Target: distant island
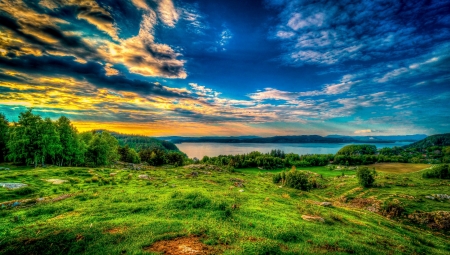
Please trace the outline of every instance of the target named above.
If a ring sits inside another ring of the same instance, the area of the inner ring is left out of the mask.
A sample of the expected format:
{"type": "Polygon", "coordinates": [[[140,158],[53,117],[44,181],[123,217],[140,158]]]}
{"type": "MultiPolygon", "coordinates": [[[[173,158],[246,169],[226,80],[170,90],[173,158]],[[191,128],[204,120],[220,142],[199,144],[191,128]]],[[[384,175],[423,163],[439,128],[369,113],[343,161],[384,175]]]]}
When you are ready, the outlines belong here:
{"type": "Polygon", "coordinates": [[[331,135],[326,136],[312,135],[284,136],[265,137],[251,136],[223,137],[218,136],[198,137],[182,137],[178,136],[160,137],[158,139],[169,141],[175,143],[206,143],[204,142],[213,143],[384,143],[407,142],[415,142],[423,139],[428,136],[424,134],[416,134],[414,135],[381,136],[353,136],[331,135]]]}

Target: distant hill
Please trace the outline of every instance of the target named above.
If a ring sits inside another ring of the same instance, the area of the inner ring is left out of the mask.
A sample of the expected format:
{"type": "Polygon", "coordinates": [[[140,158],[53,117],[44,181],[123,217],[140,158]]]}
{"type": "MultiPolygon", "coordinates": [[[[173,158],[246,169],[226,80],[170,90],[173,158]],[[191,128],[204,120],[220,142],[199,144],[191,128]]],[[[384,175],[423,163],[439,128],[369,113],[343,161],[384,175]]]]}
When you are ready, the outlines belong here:
{"type": "Polygon", "coordinates": [[[430,147],[437,146],[450,146],[450,133],[445,133],[447,134],[443,134],[433,135],[428,137],[424,139],[408,145],[407,145],[402,148],[408,149],[412,149],[425,150],[430,147]]]}
{"type": "Polygon", "coordinates": [[[328,137],[333,138],[352,139],[365,142],[370,142],[374,143],[390,141],[391,142],[413,142],[421,140],[426,138],[428,136],[424,134],[416,134],[414,135],[405,135],[383,136],[350,136],[332,135],[325,136],[328,137]]]}
{"type": "Polygon", "coordinates": [[[123,134],[111,131],[103,130],[97,130],[94,132],[100,132],[107,131],[118,140],[120,145],[123,146],[127,145],[132,148],[138,151],[144,148],[155,148],[160,149],[164,151],[179,151],[178,147],[174,143],[167,141],[154,138],[146,136],[138,135],[133,135],[123,134]]]}
{"type": "Polygon", "coordinates": [[[371,141],[354,139],[351,137],[344,136],[340,137],[324,137],[317,135],[301,135],[299,136],[285,136],[263,137],[197,137],[178,137],[171,140],[174,143],[199,143],[203,142],[218,143],[366,143],[370,142],[375,143],[391,143],[396,141],[382,140],[371,141]]]}

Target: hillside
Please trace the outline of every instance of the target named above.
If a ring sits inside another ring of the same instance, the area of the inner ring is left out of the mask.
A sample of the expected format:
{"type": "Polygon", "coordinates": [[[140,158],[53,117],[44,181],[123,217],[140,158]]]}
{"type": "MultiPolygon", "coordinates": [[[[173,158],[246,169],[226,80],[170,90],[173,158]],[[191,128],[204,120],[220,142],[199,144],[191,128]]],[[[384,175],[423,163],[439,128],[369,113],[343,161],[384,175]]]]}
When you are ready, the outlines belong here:
{"type": "Polygon", "coordinates": [[[428,199],[433,194],[450,194],[450,182],[446,180],[423,179],[420,173],[393,174],[379,173],[376,179],[377,186],[370,188],[361,188],[354,177],[346,173],[343,178],[340,171],[322,170],[321,188],[305,192],[281,186],[272,182],[273,172],[243,169],[235,173],[226,172],[220,168],[208,166],[167,167],[143,169],[139,171],[121,169],[60,167],[40,168],[19,168],[4,164],[12,170],[0,170],[0,180],[7,182],[24,183],[30,186],[16,190],[9,190],[0,187],[0,242],[0,254],[162,254],[325,254],[329,253],[350,254],[446,254],[450,248],[448,216],[450,202],[446,200],[428,199]],[[322,206],[323,202],[329,202],[332,206],[322,206]],[[336,174],[326,175],[325,171],[332,173],[336,174]]]}
{"type": "MultiPolygon", "coordinates": [[[[111,131],[107,131],[116,138],[121,146],[127,145],[132,148],[138,151],[144,148],[148,148],[152,149],[157,148],[166,151],[179,151],[178,147],[174,143],[146,136],[137,135],[133,135],[123,134],[111,131]]],[[[96,132],[106,131],[104,130],[96,130],[96,132]]]]}
{"type": "Polygon", "coordinates": [[[446,146],[450,146],[450,133],[445,133],[447,134],[443,134],[433,135],[428,137],[422,140],[416,142],[409,145],[404,146],[405,149],[415,149],[419,150],[424,151],[431,147],[436,146],[441,146],[439,147],[446,146]]]}

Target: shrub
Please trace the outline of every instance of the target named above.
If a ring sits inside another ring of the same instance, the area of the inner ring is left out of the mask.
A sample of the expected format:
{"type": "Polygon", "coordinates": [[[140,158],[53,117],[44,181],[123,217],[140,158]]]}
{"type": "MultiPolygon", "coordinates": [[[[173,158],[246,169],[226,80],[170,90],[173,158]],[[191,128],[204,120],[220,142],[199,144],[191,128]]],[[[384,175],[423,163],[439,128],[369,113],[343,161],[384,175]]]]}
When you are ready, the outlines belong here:
{"type": "Polygon", "coordinates": [[[278,174],[274,174],[272,179],[274,184],[276,184],[280,182],[282,180],[281,173],[276,173],[278,174]]]}
{"type": "Polygon", "coordinates": [[[401,216],[405,211],[405,208],[402,206],[400,201],[395,199],[391,201],[385,201],[385,202],[382,207],[382,211],[383,215],[389,217],[387,218],[397,217],[401,216]]]}
{"type": "Polygon", "coordinates": [[[309,191],[311,188],[311,184],[308,179],[308,175],[300,171],[291,171],[286,174],[286,186],[297,189],[305,191],[309,191]]]}
{"type": "Polygon", "coordinates": [[[364,187],[372,187],[375,181],[376,172],[374,169],[370,169],[367,167],[361,167],[357,169],[356,175],[360,184],[364,187]]]}
{"type": "Polygon", "coordinates": [[[432,169],[422,174],[423,178],[433,178],[446,179],[450,179],[450,166],[447,164],[443,165],[441,165],[432,167],[432,169]]]}
{"type": "Polygon", "coordinates": [[[14,190],[14,193],[17,195],[23,196],[28,195],[35,193],[35,190],[32,188],[28,187],[24,187],[22,188],[21,188],[14,190]]]}

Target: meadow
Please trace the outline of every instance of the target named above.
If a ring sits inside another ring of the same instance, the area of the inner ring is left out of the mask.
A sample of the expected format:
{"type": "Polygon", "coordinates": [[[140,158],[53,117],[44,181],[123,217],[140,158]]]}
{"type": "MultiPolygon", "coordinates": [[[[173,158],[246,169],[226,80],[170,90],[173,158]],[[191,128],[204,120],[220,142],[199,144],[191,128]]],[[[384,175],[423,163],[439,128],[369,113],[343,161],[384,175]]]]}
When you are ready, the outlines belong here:
{"type": "MultiPolygon", "coordinates": [[[[450,245],[448,229],[441,229],[412,220],[410,216],[418,212],[450,211],[450,200],[432,200],[425,197],[435,194],[450,194],[450,180],[423,179],[420,172],[397,174],[378,172],[375,188],[361,188],[353,175],[320,167],[310,167],[306,169],[323,175],[322,187],[307,192],[283,187],[272,182],[273,173],[281,170],[240,169],[233,173],[222,170],[217,167],[210,169],[204,166],[192,167],[150,167],[144,170],[74,167],[31,168],[8,165],[11,170],[0,170],[0,182],[26,183],[27,187],[14,190],[0,189],[0,254],[219,254],[324,254],[328,253],[347,254],[448,254],[450,245]],[[330,202],[333,206],[321,206],[322,202],[330,202]],[[59,185],[57,179],[66,181],[59,185]]],[[[415,167],[409,164],[403,167],[415,167]]]]}

